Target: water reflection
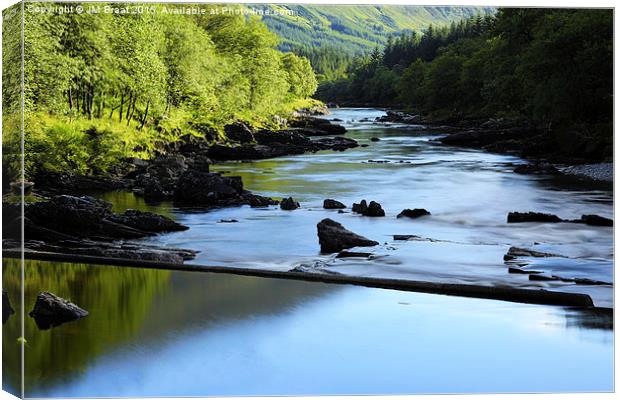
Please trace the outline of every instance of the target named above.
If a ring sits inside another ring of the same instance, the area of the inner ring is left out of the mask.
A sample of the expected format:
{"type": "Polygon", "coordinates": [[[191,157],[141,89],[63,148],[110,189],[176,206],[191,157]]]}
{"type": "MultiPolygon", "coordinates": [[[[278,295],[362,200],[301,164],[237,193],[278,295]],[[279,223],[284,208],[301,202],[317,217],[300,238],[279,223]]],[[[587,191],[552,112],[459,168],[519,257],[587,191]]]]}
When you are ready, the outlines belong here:
{"type": "MultiPolygon", "coordinates": [[[[39,331],[30,318],[26,322],[26,396],[42,397],[258,395],[469,392],[606,390],[612,389],[613,335],[609,314],[588,313],[568,308],[529,305],[356,287],[205,273],[152,271],[130,268],[38,262],[27,262],[29,278],[26,290],[28,307],[39,290],[48,289],[88,309],[90,316],[46,331],[39,331]],[[571,363],[562,362],[571,353],[571,363]]],[[[18,327],[16,318],[4,325],[3,346],[5,358],[13,353],[18,327]]],[[[5,284],[10,291],[16,290],[15,262],[5,259],[5,284]]],[[[18,375],[5,372],[5,386],[18,382],[18,375]]]]}

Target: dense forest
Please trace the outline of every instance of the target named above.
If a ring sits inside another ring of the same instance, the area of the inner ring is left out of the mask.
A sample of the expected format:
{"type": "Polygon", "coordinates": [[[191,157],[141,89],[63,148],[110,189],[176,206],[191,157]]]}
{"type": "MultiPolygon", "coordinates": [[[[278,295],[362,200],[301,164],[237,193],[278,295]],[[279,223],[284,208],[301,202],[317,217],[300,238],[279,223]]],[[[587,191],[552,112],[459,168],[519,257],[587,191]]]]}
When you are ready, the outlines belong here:
{"type": "MultiPolygon", "coordinates": [[[[26,175],[31,176],[40,168],[81,173],[103,172],[121,157],[134,156],[146,157],[162,143],[173,141],[181,134],[217,136],[224,124],[240,120],[259,126],[273,126],[279,122],[273,118],[313,102],[309,99],[318,84],[309,61],[290,52],[284,53],[277,49],[279,40],[257,16],[234,15],[180,15],[160,11],[140,14],[25,13],[24,52],[26,175]]],[[[6,160],[19,155],[19,129],[10,129],[19,125],[21,101],[20,88],[20,18],[7,19],[4,26],[3,91],[6,160]]]]}
{"type": "Polygon", "coordinates": [[[478,16],[441,28],[430,26],[423,35],[404,34],[389,41],[382,51],[376,50],[352,62],[347,78],[323,83],[317,93],[319,99],[344,103],[365,103],[386,106],[398,106],[440,120],[457,120],[496,117],[525,118],[556,132],[578,132],[586,137],[611,142],[613,97],[613,11],[606,10],[533,9],[502,9],[494,16],[478,16]]]}
{"type": "Polygon", "coordinates": [[[262,18],[268,28],[282,38],[278,47],[283,51],[290,51],[303,56],[309,59],[320,81],[346,77],[355,56],[361,55],[370,51],[376,47],[382,47],[386,45],[391,35],[407,32],[421,32],[423,28],[431,24],[443,26],[472,16],[493,14],[496,10],[491,7],[457,7],[384,5],[375,7],[371,6],[335,5],[269,5],[268,8],[274,11],[291,10],[293,15],[284,12],[266,15],[262,18]]]}

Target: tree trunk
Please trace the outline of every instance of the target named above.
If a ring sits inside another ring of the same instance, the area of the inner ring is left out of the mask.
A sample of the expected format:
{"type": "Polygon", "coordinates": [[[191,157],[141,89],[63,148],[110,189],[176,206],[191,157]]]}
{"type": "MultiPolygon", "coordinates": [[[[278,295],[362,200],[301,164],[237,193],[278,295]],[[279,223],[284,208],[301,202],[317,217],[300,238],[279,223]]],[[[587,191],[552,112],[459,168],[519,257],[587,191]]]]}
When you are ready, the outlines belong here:
{"type": "Polygon", "coordinates": [[[125,93],[124,90],[121,94],[121,98],[119,114],[119,122],[122,122],[123,113],[123,109],[125,93]]]}
{"type": "Polygon", "coordinates": [[[131,92],[129,94],[129,99],[127,104],[128,104],[125,116],[126,119],[129,119],[130,114],[132,106],[132,104],[134,101],[134,94],[135,93],[131,92]]]}
{"type": "Polygon", "coordinates": [[[146,121],[148,114],[149,107],[150,103],[150,99],[147,103],[144,115],[141,122],[140,129],[142,129],[146,121]]]}
{"type": "Polygon", "coordinates": [[[137,97],[138,96],[134,96],[131,105],[131,112],[129,115],[127,123],[127,126],[129,126],[130,122],[133,117],[135,110],[135,105],[137,97]]]}
{"type": "Polygon", "coordinates": [[[68,95],[69,107],[71,111],[73,108],[73,98],[72,91],[71,87],[69,87],[68,91],[68,95]]]}

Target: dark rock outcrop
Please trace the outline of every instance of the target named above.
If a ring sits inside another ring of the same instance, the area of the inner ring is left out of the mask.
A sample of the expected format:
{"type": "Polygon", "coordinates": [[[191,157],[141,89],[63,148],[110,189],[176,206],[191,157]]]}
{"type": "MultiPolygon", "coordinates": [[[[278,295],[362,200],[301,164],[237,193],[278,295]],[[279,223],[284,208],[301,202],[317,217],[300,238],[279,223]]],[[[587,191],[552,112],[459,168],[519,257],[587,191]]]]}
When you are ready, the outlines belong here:
{"type": "Polygon", "coordinates": [[[224,127],[225,133],[229,140],[234,141],[240,143],[249,143],[254,141],[255,139],[254,135],[251,129],[245,124],[241,122],[235,122],[224,127]]]}
{"type": "Polygon", "coordinates": [[[519,213],[521,212],[509,212],[507,221],[510,223],[525,222],[549,222],[556,223],[563,222],[584,224],[594,226],[598,226],[613,227],[613,220],[608,218],[593,214],[589,215],[582,215],[580,219],[576,219],[570,220],[566,219],[562,219],[556,215],[533,212],[519,213]]]}
{"type": "Polygon", "coordinates": [[[336,200],[332,199],[325,199],[323,203],[323,208],[326,209],[345,209],[346,205],[336,200]]]}
{"type": "Polygon", "coordinates": [[[87,316],[88,312],[75,304],[69,301],[59,297],[49,292],[41,292],[37,297],[33,310],[28,314],[35,319],[35,321],[40,329],[46,329],[87,316]]]}
{"type": "Polygon", "coordinates": [[[613,220],[608,218],[602,217],[598,215],[582,215],[580,219],[572,222],[577,222],[587,224],[585,225],[597,226],[601,226],[612,227],[613,225],[613,220]]]}
{"type": "Polygon", "coordinates": [[[416,209],[405,209],[398,214],[396,218],[401,218],[405,217],[413,219],[432,214],[430,212],[424,209],[414,208],[416,209]]]}
{"type": "Polygon", "coordinates": [[[507,221],[509,223],[538,222],[549,223],[554,223],[563,222],[563,220],[556,215],[536,212],[511,212],[508,214],[507,221]]]}
{"type": "Polygon", "coordinates": [[[54,194],[79,194],[128,189],[130,186],[130,182],[126,180],[110,177],[93,176],[43,171],[37,174],[34,179],[39,193],[54,194]]]}
{"type": "Polygon", "coordinates": [[[294,128],[301,128],[303,133],[312,136],[338,135],[346,133],[346,128],[338,124],[334,124],[330,121],[326,119],[316,118],[301,118],[290,121],[290,126],[294,128]]]}
{"type": "Polygon", "coordinates": [[[510,261],[520,257],[533,257],[537,258],[552,257],[562,257],[555,254],[541,252],[529,249],[519,248],[514,246],[509,248],[508,252],[504,256],[504,261],[510,261]]]}
{"type": "Polygon", "coordinates": [[[127,209],[123,214],[115,214],[110,217],[110,220],[114,222],[147,232],[154,232],[152,233],[162,232],[181,231],[190,229],[186,226],[178,223],[167,217],[149,212],[145,212],[131,209],[127,209]]]}
{"type": "Polygon", "coordinates": [[[388,110],[384,116],[378,117],[376,119],[377,122],[396,122],[401,123],[416,124],[421,122],[421,118],[417,115],[413,115],[398,111],[394,111],[388,110]]]}
{"type": "Polygon", "coordinates": [[[241,180],[237,177],[224,177],[219,174],[193,170],[188,170],[180,177],[176,183],[174,193],[174,201],[183,204],[187,204],[198,205],[208,207],[223,205],[241,204],[240,198],[243,191],[241,180]]]}
{"type": "Polygon", "coordinates": [[[515,173],[522,174],[547,174],[554,175],[560,173],[558,169],[550,163],[542,162],[533,162],[535,163],[530,163],[517,166],[514,170],[515,173]]]}
{"type": "MultiPolygon", "coordinates": [[[[196,253],[188,250],[167,248],[131,243],[123,240],[140,238],[162,232],[184,230],[188,228],[166,217],[148,212],[129,210],[122,214],[117,214],[112,212],[110,203],[87,196],[81,197],[62,195],[47,200],[26,205],[24,218],[20,215],[4,223],[3,228],[5,234],[3,243],[6,248],[21,248],[19,227],[23,222],[25,238],[23,245],[26,251],[33,251],[87,255],[92,256],[182,263],[186,259],[192,259],[196,253]]],[[[3,203],[3,209],[7,209],[6,215],[10,214],[10,206],[3,203]]]]}
{"type": "Polygon", "coordinates": [[[359,145],[357,141],[353,139],[349,138],[341,137],[331,137],[327,138],[323,138],[317,139],[312,142],[314,151],[321,150],[346,151],[346,149],[358,147],[359,145]]]}
{"type": "Polygon", "coordinates": [[[290,197],[283,199],[280,203],[280,208],[283,210],[294,210],[300,207],[300,204],[293,199],[292,197],[290,197]]]}
{"type": "Polygon", "coordinates": [[[367,204],[365,199],[358,203],[354,203],[352,207],[353,212],[361,214],[365,216],[374,217],[382,217],[386,215],[380,204],[374,201],[367,204]]]}
{"type": "Polygon", "coordinates": [[[346,249],[356,247],[366,247],[378,245],[378,242],[371,240],[347,230],[339,223],[330,219],[324,219],[317,224],[318,235],[322,253],[334,253],[346,249]]]}

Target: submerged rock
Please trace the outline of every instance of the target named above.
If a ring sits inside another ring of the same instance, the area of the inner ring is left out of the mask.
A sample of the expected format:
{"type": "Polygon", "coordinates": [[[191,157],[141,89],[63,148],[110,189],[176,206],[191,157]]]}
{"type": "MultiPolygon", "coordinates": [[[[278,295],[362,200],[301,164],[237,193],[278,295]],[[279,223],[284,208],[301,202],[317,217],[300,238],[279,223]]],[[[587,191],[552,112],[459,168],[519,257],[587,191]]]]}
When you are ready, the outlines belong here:
{"type": "Polygon", "coordinates": [[[511,212],[508,214],[507,221],[509,223],[538,222],[549,223],[554,223],[563,222],[563,220],[556,215],[536,212],[511,212]]]}
{"type": "Polygon", "coordinates": [[[337,258],[368,258],[373,255],[373,253],[363,252],[352,252],[344,250],[340,251],[336,257],[337,258]]]}
{"type": "Polygon", "coordinates": [[[405,217],[413,219],[432,214],[430,212],[424,209],[421,209],[417,208],[415,209],[405,209],[398,214],[396,218],[401,218],[405,217]]]}
{"type": "Polygon", "coordinates": [[[40,329],[48,329],[55,326],[87,316],[88,312],[75,304],[69,301],[59,297],[49,292],[41,292],[37,297],[33,310],[28,314],[35,319],[35,321],[40,329]]]}
{"type": "Polygon", "coordinates": [[[546,253],[533,250],[515,247],[514,246],[509,248],[508,252],[504,256],[504,261],[507,261],[515,259],[519,257],[534,257],[538,258],[549,257],[562,257],[555,254],[550,253],[546,253]]]}
{"type": "Polygon", "coordinates": [[[336,200],[332,199],[325,199],[323,203],[323,208],[326,209],[345,209],[346,205],[336,200]]]}
{"type": "Polygon", "coordinates": [[[291,197],[284,199],[280,202],[280,208],[283,210],[294,210],[300,207],[300,204],[297,202],[291,197]]]}
{"type": "Polygon", "coordinates": [[[330,219],[324,219],[317,224],[318,237],[321,248],[321,252],[326,253],[334,253],[346,249],[356,247],[366,247],[378,245],[379,243],[354,233],[346,229],[339,223],[330,219]]]}

